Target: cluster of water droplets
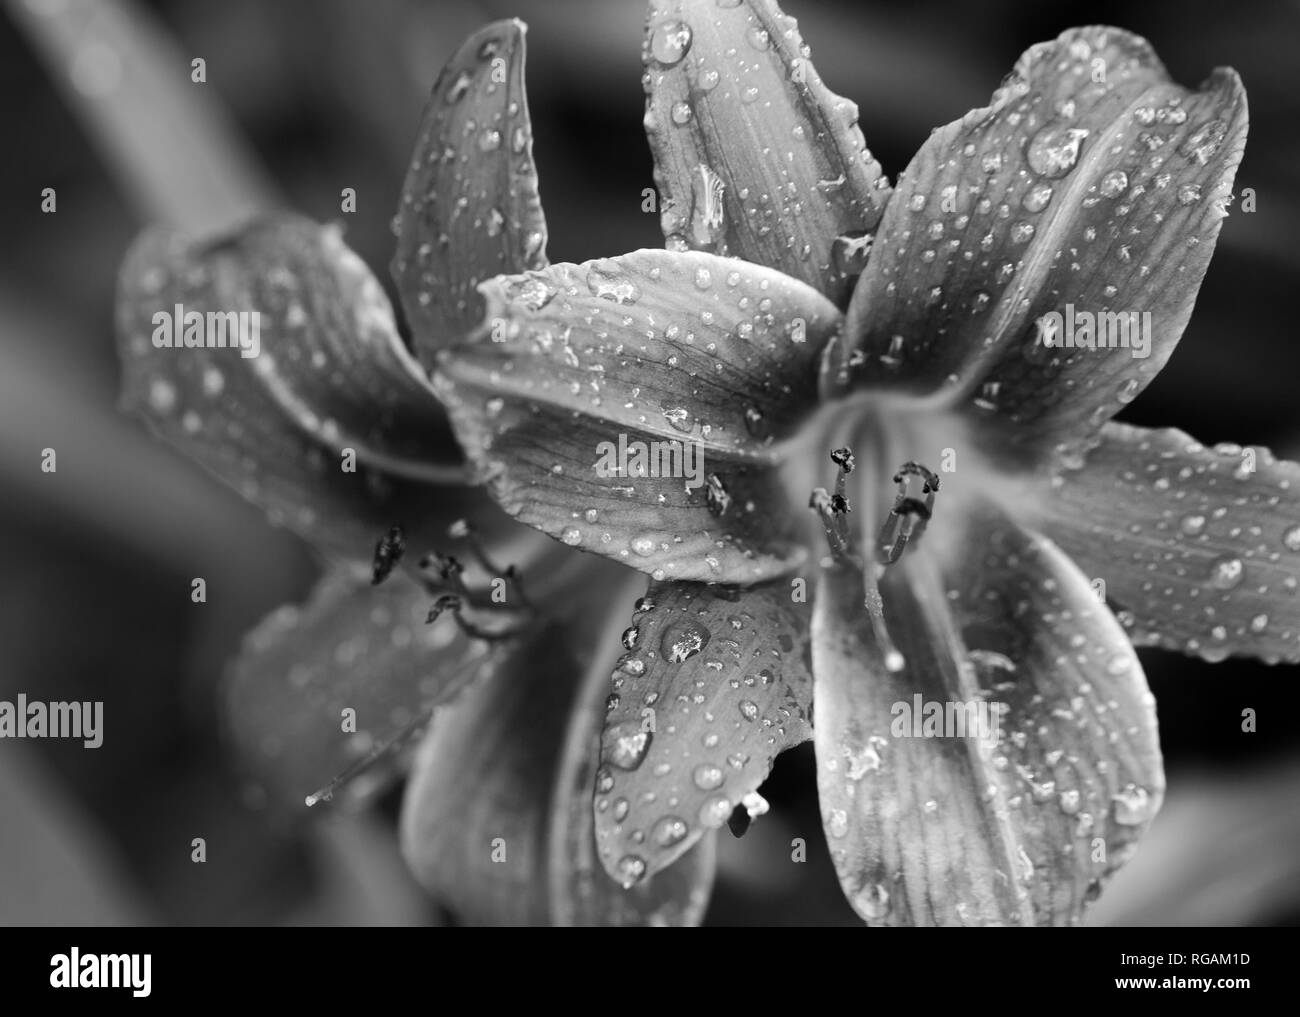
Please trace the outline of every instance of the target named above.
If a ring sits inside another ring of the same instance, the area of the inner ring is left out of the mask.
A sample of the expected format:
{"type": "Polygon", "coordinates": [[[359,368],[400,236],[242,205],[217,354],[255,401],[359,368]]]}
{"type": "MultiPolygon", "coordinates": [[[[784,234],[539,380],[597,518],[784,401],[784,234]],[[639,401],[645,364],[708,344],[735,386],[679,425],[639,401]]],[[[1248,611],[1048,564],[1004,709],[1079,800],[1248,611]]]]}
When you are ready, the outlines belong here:
{"type": "Polygon", "coordinates": [[[788,725],[804,719],[794,704],[760,707],[755,699],[768,699],[777,686],[777,671],[783,656],[793,650],[793,639],[763,631],[762,621],[749,611],[715,602],[709,607],[689,596],[672,606],[657,604],[653,592],[637,604],[633,622],[622,637],[626,653],[615,666],[606,710],[612,719],[602,732],[600,762],[595,785],[598,826],[603,851],[623,851],[613,865],[627,886],[646,874],[651,858],[678,847],[692,832],[715,829],[727,822],[739,801],[751,818],[766,811],[766,804],[754,793],[752,785],[766,773],[748,774],[750,742],[776,747],[788,725]],[[657,739],[667,739],[656,755],[657,739]]]}

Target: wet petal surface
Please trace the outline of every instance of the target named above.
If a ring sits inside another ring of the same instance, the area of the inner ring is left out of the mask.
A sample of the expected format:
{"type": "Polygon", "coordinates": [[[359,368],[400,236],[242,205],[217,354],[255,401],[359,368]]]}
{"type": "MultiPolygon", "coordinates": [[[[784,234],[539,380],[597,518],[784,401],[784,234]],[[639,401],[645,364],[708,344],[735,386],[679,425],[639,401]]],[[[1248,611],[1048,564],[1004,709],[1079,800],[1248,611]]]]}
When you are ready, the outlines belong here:
{"type": "Polygon", "coordinates": [[[422,371],[402,347],[386,297],[365,265],[343,244],[340,231],[289,214],[260,218],[227,236],[196,242],[162,231],[146,233],[131,250],[120,276],[117,307],[118,344],[123,366],[122,406],[146,419],[154,431],[285,524],[314,542],[367,558],[377,534],[399,520],[413,526],[451,499],[427,485],[464,476],[455,464],[438,465],[445,446],[445,419],[422,371]]]}
{"type": "Polygon", "coordinates": [[[433,354],[479,325],[483,305],[475,287],[494,275],[544,267],[546,232],[532,153],[532,130],[524,88],[525,26],[517,20],[494,22],[473,34],[444,67],[432,89],[406,179],[396,220],[397,248],[391,268],[418,353],[431,363],[433,354]]]}
{"type": "Polygon", "coordinates": [[[1093,596],[1085,580],[1054,545],[987,518],[978,544],[945,569],[920,552],[887,571],[880,588],[884,621],[896,647],[886,648],[863,601],[871,595],[856,572],[835,569],[826,574],[818,593],[813,631],[819,796],[828,842],[846,897],[868,923],[902,925],[1065,924],[1078,922],[1107,874],[1123,863],[1162,799],[1163,777],[1152,701],[1135,654],[1114,618],[1093,596]]]}
{"type": "Polygon", "coordinates": [[[647,98],[646,130],[655,159],[662,226],[669,249],[691,248],[731,255],[776,268],[821,290],[842,306],[870,248],[870,238],[888,201],[888,184],[857,128],[857,106],[831,92],[820,80],[795,23],[770,0],[717,3],[712,0],[652,0],[643,52],[647,98]]]}
{"type": "MultiPolygon", "coordinates": [[[[240,758],[269,801],[292,810],[304,810],[304,800],[417,720],[422,712],[455,696],[462,688],[499,665],[508,648],[468,639],[447,619],[430,626],[425,620],[432,597],[402,572],[394,573],[381,587],[373,587],[351,570],[340,569],[324,578],[303,606],[282,606],[248,634],[223,683],[230,734],[240,758]]],[[[393,774],[387,765],[344,787],[347,796],[374,789],[379,779],[393,774]]]]}
{"type": "Polygon", "coordinates": [[[713,878],[713,844],[705,842],[662,875],[626,892],[597,865],[589,794],[607,670],[617,643],[612,643],[632,587],[625,576],[611,588],[595,582],[579,597],[580,632],[557,624],[537,634],[507,668],[440,713],[422,748],[403,806],[402,837],[404,853],[420,881],[463,921],[476,924],[694,924],[701,917],[713,878]],[[599,608],[593,594],[604,597],[604,609],[599,608]]]}
{"type": "Polygon", "coordinates": [[[1045,505],[1042,527],[1091,578],[1103,580],[1106,597],[1136,643],[1193,653],[1215,662],[1233,654],[1294,663],[1300,656],[1300,464],[1274,460],[1267,449],[1224,444],[1210,448],[1174,429],[1152,430],[1112,423],[1080,468],[1063,473],[1045,505]]]}
{"type": "Polygon", "coordinates": [[[443,353],[435,383],[465,449],[506,511],[568,543],[615,558],[658,577],[750,583],[780,572],[801,557],[775,470],[774,442],[790,434],[813,408],[818,352],[840,320],[833,305],[807,286],[767,269],[702,253],[643,250],[624,256],[495,280],[484,288],[489,300],[486,337],[443,353]]]}
{"type": "Polygon", "coordinates": [[[845,342],[830,365],[826,386],[902,387],[921,392],[947,386],[972,414],[1005,421],[1006,440],[1040,449],[1090,433],[1142,389],[1164,364],[1182,334],[1215,244],[1244,144],[1247,119],[1244,93],[1234,72],[1219,69],[1195,92],[1172,83],[1146,41],[1114,28],[1077,28],[1027,51],[988,105],[934,132],[908,168],[882,222],[872,258],[849,307],[845,342]],[[1085,314],[1121,348],[1048,348],[1042,340],[1052,312],[1062,316],[1060,341],[1086,343],[1085,314]]]}
{"type": "Polygon", "coordinates": [[[671,864],[708,832],[724,825],[735,807],[764,781],[778,753],[809,738],[812,686],[808,637],[809,605],[792,602],[790,584],[779,582],[741,591],[684,583],[652,584],[622,638],[626,652],[613,670],[600,749],[600,768],[595,775],[594,810],[599,851],[607,873],[621,881],[635,880],[671,864]]]}

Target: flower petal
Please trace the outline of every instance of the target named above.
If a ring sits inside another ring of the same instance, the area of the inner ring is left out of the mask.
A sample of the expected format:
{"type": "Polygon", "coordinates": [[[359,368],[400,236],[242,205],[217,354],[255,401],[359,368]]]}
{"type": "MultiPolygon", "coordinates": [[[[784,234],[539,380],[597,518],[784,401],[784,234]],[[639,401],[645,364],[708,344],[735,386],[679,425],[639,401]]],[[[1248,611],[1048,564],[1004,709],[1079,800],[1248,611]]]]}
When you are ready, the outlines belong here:
{"type": "Polygon", "coordinates": [[[658,577],[750,583],[779,573],[800,559],[782,489],[775,478],[773,442],[789,434],[814,406],[818,355],[840,319],[833,305],[809,287],[769,269],[698,252],[639,251],[624,256],[495,280],[483,287],[489,304],[483,338],[442,353],[435,382],[465,450],[508,513],[575,546],[607,555],[658,577]],[[671,442],[676,460],[662,471],[654,444],[671,442]]]}
{"type": "Polygon", "coordinates": [[[489,673],[509,651],[505,643],[490,644],[466,638],[450,620],[425,624],[432,597],[403,572],[394,573],[382,586],[373,587],[351,570],[339,569],[323,578],[305,605],[280,607],[245,637],[242,653],[230,666],[224,685],[231,739],[262,791],[273,803],[300,811],[306,798],[417,720],[424,710],[452,698],[479,675],[489,673]]]}
{"type": "Polygon", "coordinates": [[[600,616],[591,593],[598,592],[606,599],[605,620],[594,629],[607,638],[593,639],[589,620],[578,629],[553,627],[539,634],[508,667],[440,714],[423,746],[403,803],[402,849],[420,881],[464,921],[488,924],[692,924],[700,919],[712,880],[712,843],[704,844],[663,877],[625,892],[593,864],[595,851],[589,788],[610,653],[584,664],[579,654],[594,647],[617,647],[614,621],[626,611],[626,579],[612,592],[598,583],[586,590],[583,617],[600,616]]]}
{"type": "Polygon", "coordinates": [[[607,873],[623,882],[631,882],[671,864],[710,830],[721,827],[746,795],[757,790],[770,771],[777,754],[810,738],[812,694],[806,605],[792,603],[790,586],[780,583],[739,591],[688,583],[652,584],[622,640],[627,652],[614,670],[601,742],[600,767],[595,779],[595,817],[598,848],[607,873]]]}
{"type": "Polygon", "coordinates": [[[532,134],[524,83],[525,25],[516,19],[491,23],[469,37],[439,74],[426,107],[396,220],[397,248],[391,268],[418,353],[431,359],[433,353],[471,330],[481,320],[481,300],[476,291],[478,284],[494,275],[544,267],[547,235],[532,154],[532,134]]]}
{"type": "Polygon", "coordinates": [[[812,65],[794,19],[783,14],[773,0],[751,0],[723,5],[711,0],[652,0],[643,52],[647,98],[646,128],[656,165],[655,179],[662,199],[661,222],[669,249],[693,248],[732,255],[777,269],[818,289],[843,306],[870,242],[864,236],[876,227],[889,196],[888,182],[867,149],[857,125],[858,107],[829,91],[812,65]]]}
{"type": "Polygon", "coordinates": [[[827,384],[888,385],[928,391],[957,381],[953,396],[1012,423],[1015,440],[1042,443],[1062,439],[1091,419],[1093,429],[1138,392],[1163,365],[1181,336],[1216,240],[1244,144],[1247,121],[1244,92],[1234,72],[1218,69],[1196,93],[1172,83],[1147,42],[1115,28],[1075,28],[1026,52],[990,104],[934,132],[909,167],[883,219],[872,256],[849,307],[845,342],[831,362],[827,384]],[[1047,349],[1036,322],[1049,312],[1067,313],[1067,305],[1079,312],[1150,312],[1150,356],[1139,361],[1130,349],[1047,349]]]}
{"type": "Polygon", "coordinates": [[[232,234],[196,242],[162,231],[146,232],[129,253],[118,284],[117,327],[123,370],[122,406],[142,416],[158,434],[306,538],[368,558],[376,535],[398,520],[412,526],[450,497],[426,485],[464,477],[458,466],[438,466],[446,441],[442,411],[419,367],[400,344],[387,298],[365,265],[343,244],[337,227],[321,227],[297,216],[279,214],[254,220],[232,234]],[[257,344],[252,343],[252,317],[242,346],[159,348],[172,322],[179,342],[187,316],[197,313],[190,341],[235,342],[205,318],[243,312],[258,315],[257,344]],[[346,473],[347,449],[355,452],[356,470],[346,473]]]}
{"type": "Polygon", "coordinates": [[[1086,581],[1053,544],[987,518],[980,525],[980,539],[946,575],[921,551],[887,570],[882,582],[883,618],[904,658],[901,669],[874,634],[860,575],[839,569],[825,574],[814,609],[813,646],[819,791],[828,841],[846,896],[860,915],[872,924],[1061,924],[1077,922],[1105,876],[1123,862],[1162,799],[1163,777],[1151,699],[1138,661],[1115,619],[1093,597],[1086,581]],[[959,737],[953,714],[947,727],[923,736],[927,705],[985,723],[979,738],[959,737]]]}
{"type": "Polygon", "coordinates": [[[1090,577],[1104,580],[1106,597],[1139,645],[1154,645],[1221,660],[1230,654],[1256,656],[1270,662],[1300,662],[1300,464],[1274,460],[1267,449],[1223,445],[1207,448],[1175,429],[1152,430],[1111,423],[1080,469],[1065,473],[1045,504],[1041,526],[1090,577]]]}

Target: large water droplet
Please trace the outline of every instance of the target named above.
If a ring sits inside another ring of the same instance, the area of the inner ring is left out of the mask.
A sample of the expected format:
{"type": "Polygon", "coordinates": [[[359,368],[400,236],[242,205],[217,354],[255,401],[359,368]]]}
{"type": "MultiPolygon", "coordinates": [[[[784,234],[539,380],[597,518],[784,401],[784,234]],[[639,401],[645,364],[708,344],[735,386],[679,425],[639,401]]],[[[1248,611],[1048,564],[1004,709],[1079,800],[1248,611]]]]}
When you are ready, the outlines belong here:
{"type": "Polygon", "coordinates": [[[1056,179],[1064,176],[1074,168],[1079,158],[1080,146],[1089,133],[1086,129],[1054,124],[1043,128],[1034,135],[1028,146],[1026,155],[1030,168],[1036,173],[1049,179],[1056,179]]]}
{"type": "Polygon", "coordinates": [[[655,553],[656,546],[656,542],[653,536],[647,535],[640,535],[635,537],[629,542],[629,546],[633,553],[641,557],[648,557],[655,553]]]}
{"type": "Polygon", "coordinates": [[[728,819],[732,811],[732,805],[729,798],[724,795],[716,795],[709,798],[701,807],[699,817],[701,825],[709,829],[715,829],[721,827],[728,819]]]}
{"type": "Polygon", "coordinates": [[[1218,558],[1211,564],[1209,577],[1211,585],[1219,589],[1226,590],[1233,589],[1241,583],[1244,577],[1245,567],[1241,559],[1231,555],[1225,555],[1218,558]]]}
{"type": "Polygon", "coordinates": [[[705,763],[696,767],[693,774],[693,779],[696,786],[702,790],[713,790],[721,786],[725,778],[723,770],[714,764],[705,763]]]}
{"type": "Polygon", "coordinates": [[[716,247],[721,237],[725,213],[724,195],[725,184],[722,178],[707,165],[700,163],[691,177],[692,188],[691,239],[696,248],[709,249],[716,247]]]}
{"type": "Polygon", "coordinates": [[[667,626],[662,635],[660,643],[660,651],[663,658],[671,663],[682,663],[699,653],[706,648],[711,637],[710,631],[702,624],[693,620],[678,620],[667,626]]]}
{"type": "Polygon", "coordinates": [[[1112,797],[1116,823],[1123,825],[1140,825],[1150,818],[1153,803],[1151,797],[1146,790],[1135,785],[1130,785],[1112,797]]]}
{"type": "Polygon", "coordinates": [[[1285,531],[1282,538],[1284,546],[1290,551],[1295,552],[1300,552],[1300,525],[1295,525],[1285,531]]]}
{"type": "Polygon", "coordinates": [[[654,825],[651,831],[651,840],[661,848],[669,848],[681,842],[686,836],[688,832],[688,826],[684,819],[671,815],[660,818],[654,825]]]}
{"type": "Polygon", "coordinates": [[[633,719],[609,726],[601,734],[601,758],[604,763],[626,770],[633,770],[640,766],[645,757],[653,737],[652,733],[643,729],[640,719],[633,719]]]}
{"type": "Polygon", "coordinates": [[[678,19],[668,19],[657,25],[651,33],[650,44],[651,56],[664,67],[670,67],[679,63],[690,49],[693,34],[689,24],[678,19]]]}

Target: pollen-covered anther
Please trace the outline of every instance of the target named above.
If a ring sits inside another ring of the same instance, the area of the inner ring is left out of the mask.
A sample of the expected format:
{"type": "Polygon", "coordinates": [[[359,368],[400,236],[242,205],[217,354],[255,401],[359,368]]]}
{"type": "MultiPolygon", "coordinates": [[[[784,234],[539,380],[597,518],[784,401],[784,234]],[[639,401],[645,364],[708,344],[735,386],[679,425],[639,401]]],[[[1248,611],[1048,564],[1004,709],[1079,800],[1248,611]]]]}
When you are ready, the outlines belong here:
{"type": "Polygon", "coordinates": [[[401,560],[405,550],[405,536],[402,526],[394,524],[375,544],[372,561],[372,585],[378,585],[386,579],[401,560]]]}
{"type": "Polygon", "coordinates": [[[823,488],[814,489],[810,498],[809,506],[817,512],[824,526],[832,558],[838,565],[851,565],[856,568],[861,568],[861,557],[856,548],[856,543],[845,518],[852,510],[846,491],[846,477],[853,471],[855,464],[854,455],[849,448],[839,448],[831,451],[830,458],[838,467],[834,494],[828,492],[823,488]]]}
{"type": "Polygon", "coordinates": [[[933,514],[935,496],[940,486],[939,478],[929,468],[910,460],[901,466],[892,479],[899,487],[894,505],[881,527],[877,543],[877,560],[883,565],[893,564],[900,558],[910,543],[914,544],[920,537],[933,514]]]}

